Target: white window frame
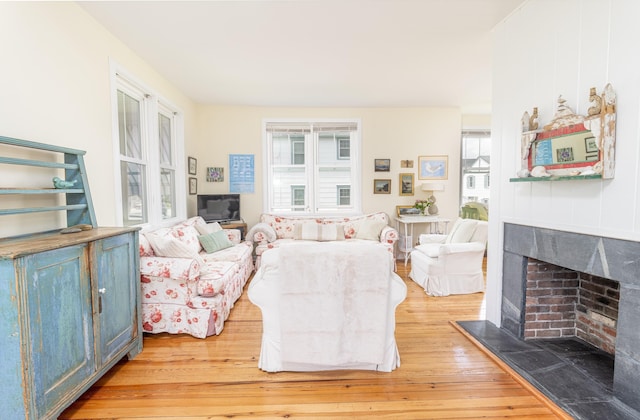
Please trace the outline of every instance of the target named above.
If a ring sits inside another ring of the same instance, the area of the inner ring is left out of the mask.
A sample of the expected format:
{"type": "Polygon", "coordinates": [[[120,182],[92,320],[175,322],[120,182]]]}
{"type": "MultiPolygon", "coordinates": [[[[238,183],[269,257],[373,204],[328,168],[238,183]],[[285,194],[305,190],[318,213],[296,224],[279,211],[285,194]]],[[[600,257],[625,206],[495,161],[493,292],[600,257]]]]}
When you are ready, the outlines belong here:
{"type": "Polygon", "coordinates": [[[335,203],[339,206],[343,206],[340,201],[342,197],[341,194],[342,191],[345,190],[349,191],[349,201],[351,202],[352,197],[351,196],[351,186],[342,184],[336,186],[337,190],[337,203],[335,203]]]}
{"type": "Polygon", "coordinates": [[[336,139],[337,155],[337,159],[341,159],[339,160],[346,159],[350,159],[351,151],[350,152],[351,147],[349,141],[349,147],[342,147],[342,144],[345,139],[336,139]],[[345,156],[342,152],[346,150],[349,154],[345,156]]]}
{"type": "Polygon", "coordinates": [[[263,140],[263,207],[266,211],[277,214],[302,214],[311,216],[315,215],[326,216],[332,215],[341,216],[350,216],[362,214],[362,199],[361,160],[362,128],[360,119],[353,118],[351,119],[264,119],[262,128],[263,140]],[[286,209],[274,209],[271,202],[271,186],[274,185],[269,165],[273,158],[267,131],[268,124],[303,124],[350,123],[356,125],[356,129],[351,137],[350,148],[350,158],[351,182],[349,186],[351,191],[351,206],[342,206],[336,205],[336,209],[316,209],[315,188],[315,180],[319,178],[319,171],[320,165],[317,161],[317,145],[315,141],[305,141],[305,162],[307,181],[305,191],[306,207],[303,212],[286,209]]]}
{"type": "Polygon", "coordinates": [[[291,206],[294,210],[295,211],[303,210],[306,205],[306,190],[305,185],[291,185],[291,206]],[[301,205],[295,203],[296,199],[295,193],[301,191],[302,191],[303,195],[303,204],[301,205]]]}
{"type": "Polygon", "coordinates": [[[128,94],[135,92],[137,97],[144,97],[142,113],[143,134],[142,143],[142,158],[139,163],[145,163],[146,199],[147,222],[137,225],[143,228],[147,226],[165,226],[174,224],[178,221],[186,218],[186,185],[184,149],[184,119],[183,112],[168,100],[147,86],[116,62],[110,61],[110,76],[112,103],[112,124],[114,159],[114,172],[115,194],[114,198],[116,222],[119,226],[123,226],[123,201],[121,171],[121,162],[125,160],[121,155],[120,149],[117,93],[120,89],[128,94]],[[171,164],[163,166],[175,171],[175,216],[167,218],[162,218],[160,170],[161,168],[160,159],[158,129],[158,115],[159,111],[172,118],[172,140],[173,158],[171,164]]]}
{"type": "Polygon", "coordinates": [[[466,187],[469,189],[475,189],[476,182],[474,174],[467,174],[466,179],[466,187]]]}
{"type": "MultiPolygon", "coordinates": [[[[491,133],[489,129],[478,128],[474,129],[462,129],[461,137],[460,174],[460,205],[462,206],[468,202],[481,201],[488,204],[490,199],[488,182],[490,181],[488,177],[490,172],[490,160],[489,167],[476,170],[465,170],[465,163],[466,153],[465,149],[467,139],[472,139],[477,138],[480,142],[487,141],[489,146],[491,145],[491,133]],[[485,175],[482,184],[478,184],[477,177],[485,175]],[[465,196],[465,192],[473,195],[465,196]]],[[[477,159],[484,155],[480,154],[483,144],[479,144],[478,154],[477,159]]]]}
{"type": "Polygon", "coordinates": [[[291,144],[290,146],[291,150],[291,164],[294,165],[305,165],[306,163],[305,142],[297,139],[293,139],[295,140],[290,140],[291,144]],[[302,146],[303,151],[302,156],[304,162],[300,163],[301,162],[297,162],[297,157],[301,156],[299,155],[301,154],[297,152],[299,146],[302,146]]]}

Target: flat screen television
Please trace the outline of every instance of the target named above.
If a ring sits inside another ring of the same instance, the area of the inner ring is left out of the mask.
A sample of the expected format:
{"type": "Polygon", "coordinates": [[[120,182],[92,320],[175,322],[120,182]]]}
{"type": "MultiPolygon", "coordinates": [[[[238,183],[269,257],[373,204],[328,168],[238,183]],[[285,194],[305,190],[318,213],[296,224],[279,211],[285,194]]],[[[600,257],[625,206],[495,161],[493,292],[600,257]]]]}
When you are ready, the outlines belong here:
{"type": "Polygon", "coordinates": [[[222,223],[241,220],[240,207],[240,194],[210,194],[206,195],[197,195],[197,214],[203,218],[206,222],[217,222],[222,223]]]}

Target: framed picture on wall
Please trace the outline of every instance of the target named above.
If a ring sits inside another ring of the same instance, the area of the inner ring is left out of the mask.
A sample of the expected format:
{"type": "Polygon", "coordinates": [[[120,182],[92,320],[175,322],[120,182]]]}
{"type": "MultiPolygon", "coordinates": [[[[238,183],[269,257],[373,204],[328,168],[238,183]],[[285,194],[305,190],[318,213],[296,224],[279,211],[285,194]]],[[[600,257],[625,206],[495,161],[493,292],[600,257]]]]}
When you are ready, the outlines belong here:
{"type": "Polygon", "coordinates": [[[223,182],[224,180],[224,168],[222,167],[208,167],[206,173],[206,181],[209,182],[223,182]]]}
{"type": "Polygon", "coordinates": [[[196,158],[190,157],[188,157],[188,174],[195,175],[197,174],[197,162],[196,158]]]}
{"type": "Polygon", "coordinates": [[[404,196],[414,196],[414,173],[399,173],[399,195],[404,196]]]}
{"type": "Polygon", "coordinates": [[[440,180],[444,180],[448,178],[448,156],[444,155],[439,155],[435,156],[419,156],[419,179],[440,180]]]}
{"type": "Polygon", "coordinates": [[[374,159],[374,168],[376,172],[389,172],[390,170],[390,159],[374,159]]]}
{"type": "Polygon", "coordinates": [[[197,178],[193,177],[190,177],[189,180],[189,193],[190,195],[194,195],[197,194],[197,178]]]}
{"type": "Polygon", "coordinates": [[[390,194],[391,190],[391,180],[389,179],[374,179],[374,194],[390,194]]]}

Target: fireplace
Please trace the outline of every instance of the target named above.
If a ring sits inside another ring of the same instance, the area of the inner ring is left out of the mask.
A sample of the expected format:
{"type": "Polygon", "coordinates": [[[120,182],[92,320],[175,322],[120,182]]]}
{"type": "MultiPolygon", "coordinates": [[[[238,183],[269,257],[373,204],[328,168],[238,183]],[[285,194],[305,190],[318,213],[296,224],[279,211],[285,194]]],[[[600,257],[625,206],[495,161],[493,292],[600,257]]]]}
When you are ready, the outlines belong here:
{"type": "Polygon", "coordinates": [[[615,354],[616,327],[619,303],[619,282],[590,274],[580,272],[528,257],[525,284],[525,310],[523,339],[577,337],[601,350],[613,355],[615,354]]]}
{"type": "Polygon", "coordinates": [[[503,289],[502,298],[502,327],[516,337],[525,341],[537,338],[576,336],[615,356],[613,372],[613,396],[633,409],[640,410],[640,341],[640,242],[623,240],[507,223],[504,227],[503,289]]]}

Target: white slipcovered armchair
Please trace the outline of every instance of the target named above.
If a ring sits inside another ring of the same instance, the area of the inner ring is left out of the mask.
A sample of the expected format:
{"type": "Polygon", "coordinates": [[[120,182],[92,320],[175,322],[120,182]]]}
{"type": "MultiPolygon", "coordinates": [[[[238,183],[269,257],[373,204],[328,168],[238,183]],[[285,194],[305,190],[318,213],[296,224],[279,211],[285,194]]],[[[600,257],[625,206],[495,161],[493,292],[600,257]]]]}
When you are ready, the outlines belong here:
{"type": "Polygon", "coordinates": [[[448,235],[436,234],[420,234],[419,244],[411,253],[411,271],[409,275],[411,279],[423,287],[428,295],[435,296],[446,296],[452,294],[464,294],[480,292],[484,290],[484,275],[482,267],[487,242],[488,222],[470,219],[458,219],[448,235]]]}
{"type": "Polygon", "coordinates": [[[395,337],[395,310],[406,297],[406,284],[394,271],[393,257],[385,245],[379,243],[342,241],[326,242],[298,242],[287,243],[264,252],[262,262],[248,289],[248,298],[261,309],[263,320],[262,344],[258,367],[267,372],[290,371],[317,371],[343,369],[375,370],[389,373],[401,364],[395,337]]]}

